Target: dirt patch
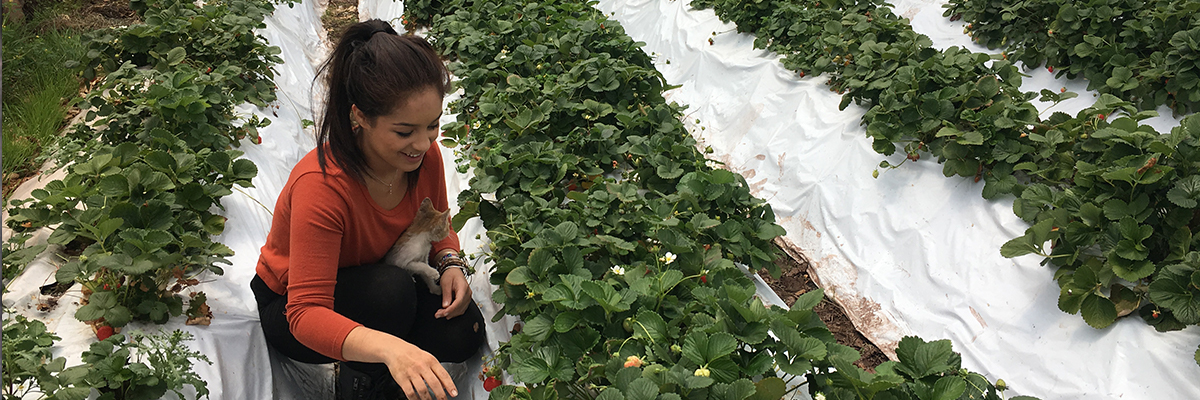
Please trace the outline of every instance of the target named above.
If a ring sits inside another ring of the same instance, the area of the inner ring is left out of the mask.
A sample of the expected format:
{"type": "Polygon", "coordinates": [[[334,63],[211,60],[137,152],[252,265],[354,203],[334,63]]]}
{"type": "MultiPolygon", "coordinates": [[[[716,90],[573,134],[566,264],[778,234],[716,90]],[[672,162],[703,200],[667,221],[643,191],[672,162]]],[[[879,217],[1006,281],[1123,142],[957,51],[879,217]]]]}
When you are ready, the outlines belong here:
{"type": "MultiPolygon", "coordinates": [[[[67,29],[83,31],[90,31],[119,26],[126,26],[140,23],[141,19],[130,7],[129,0],[84,0],[79,9],[73,12],[64,12],[48,17],[39,25],[39,29],[67,29]]],[[[25,8],[38,7],[52,2],[47,0],[26,2],[25,8]]]]}
{"type": "Polygon", "coordinates": [[[330,43],[336,44],[347,27],[359,22],[358,4],[358,0],[330,0],[328,5],[321,19],[330,43]]]}
{"type": "MultiPolygon", "coordinates": [[[[875,367],[888,360],[887,356],[877,347],[863,336],[854,326],[843,309],[826,297],[814,309],[833,334],[838,343],[855,348],[862,356],[855,364],[860,367],[873,372],[875,367]]],[[[758,273],[788,306],[792,305],[799,296],[818,287],[808,273],[809,269],[807,260],[795,260],[781,250],[782,257],[775,261],[783,272],[779,280],[772,279],[765,269],[758,273]]]]}

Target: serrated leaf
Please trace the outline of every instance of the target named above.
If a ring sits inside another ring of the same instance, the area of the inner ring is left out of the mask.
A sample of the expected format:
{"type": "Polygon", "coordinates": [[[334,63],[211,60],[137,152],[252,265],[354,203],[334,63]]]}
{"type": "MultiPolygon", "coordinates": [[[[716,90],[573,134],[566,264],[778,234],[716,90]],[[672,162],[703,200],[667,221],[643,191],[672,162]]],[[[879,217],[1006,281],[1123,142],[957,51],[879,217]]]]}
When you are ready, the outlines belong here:
{"type": "Polygon", "coordinates": [[[1112,324],[1116,319],[1118,314],[1114,303],[1109,299],[1093,294],[1088,294],[1083,300],[1080,307],[1080,311],[1086,323],[1096,329],[1102,329],[1112,324]]]}
{"type": "Polygon", "coordinates": [[[947,371],[952,367],[948,362],[953,353],[951,344],[949,340],[942,340],[926,342],[919,338],[912,336],[905,336],[900,342],[896,351],[900,364],[897,368],[916,379],[947,371]]]}
{"type": "Polygon", "coordinates": [[[1173,203],[1178,206],[1186,208],[1196,208],[1200,199],[1200,176],[1193,175],[1177,181],[1172,188],[1167,193],[1167,198],[1173,203]]]}
{"type": "MultiPolygon", "coordinates": [[[[596,398],[596,400],[625,400],[625,396],[623,395],[619,389],[610,387],[603,390],[596,398]]],[[[507,397],[503,399],[508,399],[507,397]]]]}
{"type": "Polygon", "coordinates": [[[176,47],[168,51],[166,59],[168,65],[174,66],[182,62],[186,56],[186,50],[182,47],[176,47]]]}
{"type": "Polygon", "coordinates": [[[811,310],[823,300],[824,296],[823,289],[817,288],[799,296],[790,307],[793,310],[811,310]]]}
{"type": "Polygon", "coordinates": [[[532,273],[528,267],[524,266],[520,266],[509,272],[505,279],[506,282],[511,285],[524,285],[533,279],[532,273]]]}
{"type": "Polygon", "coordinates": [[[656,343],[663,343],[666,338],[667,325],[660,315],[649,310],[642,310],[637,315],[633,327],[633,337],[640,338],[647,338],[656,343]]]}
{"type": "Polygon", "coordinates": [[[1039,248],[1031,243],[1031,239],[1027,236],[1022,236],[1010,240],[1001,246],[1000,253],[1004,258],[1012,258],[1039,252],[1039,248]]]}
{"type": "Polygon", "coordinates": [[[659,387],[653,383],[650,379],[644,377],[640,377],[631,382],[623,392],[627,400],[653,400],[657,398],[659,393],[659,387]]]}
{"type": "Polygon", "coordinates": [[[781,378],[775,377],[766,377],[755,383],[755,394],[749,399],[754,400],[779,400],[786,394],[787,390],[786,384],[781,378]]]}

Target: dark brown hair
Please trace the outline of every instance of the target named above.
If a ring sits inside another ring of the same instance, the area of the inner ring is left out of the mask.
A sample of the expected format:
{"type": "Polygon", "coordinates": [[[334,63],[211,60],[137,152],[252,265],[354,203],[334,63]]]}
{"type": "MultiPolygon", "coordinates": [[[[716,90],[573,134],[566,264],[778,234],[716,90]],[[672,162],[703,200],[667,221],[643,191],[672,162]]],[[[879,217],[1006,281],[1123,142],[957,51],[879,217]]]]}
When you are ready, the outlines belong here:
{"type": "MultiPolygon", "coordinates": [[[[351,105],[356,106],[369,120],[359,122],[374,124],[377,117],[388,114],[405,103],[413,95],[432,88],[444,95],[451,87],[449,74],[441,59],[425,39],[408,34],[401,36],[385,21],[376,19],[354,24],[347,29],[329,57],[316,73],[318,77],[324,76],[327,90],[326,102],[317,133],[317,154],[320,167],[325,172],[328,159],[351,176],[362,182],[367,168],[363,150],[359,146],[358,136],[351,126],[351,105]]],[[[419,170],[408,173],[408,185],[415,184],[419,170]]]]}

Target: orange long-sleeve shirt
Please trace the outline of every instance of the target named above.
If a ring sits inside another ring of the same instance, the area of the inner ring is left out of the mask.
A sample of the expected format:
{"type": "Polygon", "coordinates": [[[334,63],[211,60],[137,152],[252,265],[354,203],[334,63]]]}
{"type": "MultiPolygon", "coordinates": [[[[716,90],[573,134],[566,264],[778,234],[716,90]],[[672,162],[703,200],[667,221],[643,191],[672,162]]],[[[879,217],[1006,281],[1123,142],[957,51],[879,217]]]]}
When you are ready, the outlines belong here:
{"type": "MultiPolygon", "coordinates": [[[[289,295],[286,314],[291,331],[299,342],[319,353],[343,361],[342,345],[349,332],[360,324],[333,311],[334,291],[338,269],[377,262],[382,258],[412,221],[421,201],[428,196],[437,210],[446,211],[448,204],[442,158],[439,147],[435,144],[427,151],[415,186],[410,188],[399,205],[390,210],[381,208],[370,196],[365,186],[331,163],[327,163],[327,174],[323,175],[319,167],[315,150],[306,155],[293,169],[276,205],[271,228],[256,267],[257,274],[276,293],[289,295]]],[[[433,245],[431,255],[446,249],[459,250],[458,235],[452,231],[449,236],[433,245]]]]}

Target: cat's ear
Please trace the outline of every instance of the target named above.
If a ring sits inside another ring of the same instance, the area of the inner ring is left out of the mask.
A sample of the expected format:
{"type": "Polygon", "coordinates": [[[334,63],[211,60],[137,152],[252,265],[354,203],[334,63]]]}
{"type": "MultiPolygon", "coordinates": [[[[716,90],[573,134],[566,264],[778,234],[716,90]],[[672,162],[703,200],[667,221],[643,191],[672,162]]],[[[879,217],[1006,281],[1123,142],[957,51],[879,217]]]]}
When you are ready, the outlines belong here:
{"type": "Polygon", "coordinates": [[[420,206],[420,210],[424,212],[434,212],[436,211],[433,206],[430,198],[426,197],[421,203],[420,206]]]}

